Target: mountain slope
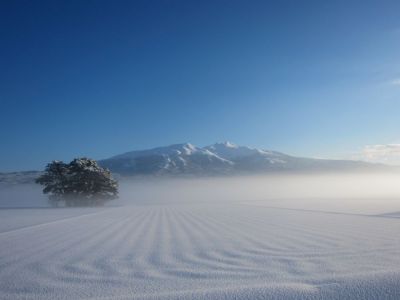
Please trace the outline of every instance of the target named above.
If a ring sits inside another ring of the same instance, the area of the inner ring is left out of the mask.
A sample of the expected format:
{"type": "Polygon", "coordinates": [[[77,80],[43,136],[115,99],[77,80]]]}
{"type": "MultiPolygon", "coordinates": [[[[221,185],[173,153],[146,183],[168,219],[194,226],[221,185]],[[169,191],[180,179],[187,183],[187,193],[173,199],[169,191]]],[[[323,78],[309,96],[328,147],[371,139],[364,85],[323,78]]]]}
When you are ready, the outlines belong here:
{"type": "MultiPolygon", "coordinates": [[[[311,171],[355,171],[364,170],[369,171],[392,170],[398,170],[398,168],[389,166],[358,161],[317,159],[297,157],[278,152],[236,145],[229,142],[215,144],[201,148],[188,143],[137,151],[132,151],[99,161],[100,165],[111,170],[116,177],[121,176],[195,176],[250,174],[256,174],[269,172],[286,171],[300,172],[311,171]]],[[[33,183],[35,178],[42,173],[38,171],[29,171],[25,172],[0,173],[0,186],[24,183],[33,183]]]]}
{"type": "Polygon", "coordinates": [[[138,175],[191,174],[225,174],[233,169],[233,163],[226,159],[220,157],[216,154],[206,149],[196,147],[188,143],[184,144],[178,144],[165,147],[161,147],[148,150],[134,151],[115,156],[105,160],[100,161],[101,165],[108,168],[112,171],[124,175],[138,175]]]}
{"type": "Polygon", "coordinates": [[[384,167],[359,161],[333,160],[316,159],[295,157],[279,152],[241,146],[236,145],[229,142],[223,142],[200,148],[188,143],[184,144],[179,144],[146,150],[136,151],[129,152],[100,161],[101,165],[108,168],[113,172],[123,175],[220,175],[254,173],[277,171],[300,171],[319,170],[324,171],[357,170],[364,169],[371,170],[384,167]]]}

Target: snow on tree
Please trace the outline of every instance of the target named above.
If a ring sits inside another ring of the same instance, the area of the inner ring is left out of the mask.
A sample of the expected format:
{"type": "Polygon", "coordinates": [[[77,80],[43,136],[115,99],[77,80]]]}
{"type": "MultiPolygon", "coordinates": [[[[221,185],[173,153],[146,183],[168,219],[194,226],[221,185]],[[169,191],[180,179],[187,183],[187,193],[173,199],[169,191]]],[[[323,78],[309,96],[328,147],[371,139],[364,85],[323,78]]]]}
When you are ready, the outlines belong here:
{"type": "Polygon", "coordinates": [[[43,194],[49,194],[49,200],[52,205],[57,206],[63,205],[68,206],[96,206],[103,205],[106,201],[117,198],[118,192],[118,183],[112,177],[110,171],[99,166],[95,160],[87,158],[76,158],[68,164],[60,161],[54,161],[48,164],[43,175],[36,179],[36,183],[44,185],[43,194]]]}

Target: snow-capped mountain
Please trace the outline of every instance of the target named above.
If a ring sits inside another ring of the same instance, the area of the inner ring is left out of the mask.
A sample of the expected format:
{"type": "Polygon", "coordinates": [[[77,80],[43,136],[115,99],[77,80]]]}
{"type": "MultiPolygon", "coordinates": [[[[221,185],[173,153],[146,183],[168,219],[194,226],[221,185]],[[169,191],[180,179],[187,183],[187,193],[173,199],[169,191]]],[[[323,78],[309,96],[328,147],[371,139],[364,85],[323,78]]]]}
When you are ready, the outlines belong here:
{"type": "Polygon", "coordinates": [[[182,144],[178,144],[146,150],[136,151],[132,151],[103,160],[99,162],[102,166],[109,168],[113,172],[123,175],[186,175],[190,174],[197,175],[221,175],[265,172],[286,170],[291,171],[324,170],[371,169],[376,168],[376,166],[368,163],[356,161],[336,160],[327,160],[295,157],[279,152],[241,146],[228,142],[223,142],[201,148],[188,143],[182,144]]]}
{"type": "Polygon", "coordinates": [[[287,162],[290,157],[280,152],[263,150],[244,146],[239,146],[229,142],[225,142],[221,143],[217,143],[213,145],[203,148],[215,153],[220,156],[231,161],[235,164],[236,169],[251,169],[259,167],[263,168],[267,165],[281,165],[281,167],[287,162]]]}
{"type": "MultiPolygon", "coordinates": [[[[169,175],[173,176],[200,175],[219,175],[252,174],[281,171],[336,171],[359,170],[394,170],[395,167],[367,163],[359,161],[318,159],[295,157],[279,152],[236,145],[229,142],[223,142],[204,147],[197,147],[189,143],[178,144],[146,150],[132,151],[99,161],[100,165],[109,169],[113,172],[115,177],[124,176],[143,176],[147,175],[156,176],[169,175]]],[[[38,171],[30,171],[26,172],[0,173],[0,186],[24,183],[33,183],[35,178],[42,173],[38,171]]]]}
{"type": "Polygon", "coordinates": [[[205,148],[198,148],[189,143],[177,144],[165,147],[160,147],[148,150],[134,151],[115,156],[105,160],[100,161],[101,165],[108,168],[112,171],[124,175],[151,175],[174,174],[224,174],[232,171],[234,163],[229,160],[223,158],[205,148]]]}

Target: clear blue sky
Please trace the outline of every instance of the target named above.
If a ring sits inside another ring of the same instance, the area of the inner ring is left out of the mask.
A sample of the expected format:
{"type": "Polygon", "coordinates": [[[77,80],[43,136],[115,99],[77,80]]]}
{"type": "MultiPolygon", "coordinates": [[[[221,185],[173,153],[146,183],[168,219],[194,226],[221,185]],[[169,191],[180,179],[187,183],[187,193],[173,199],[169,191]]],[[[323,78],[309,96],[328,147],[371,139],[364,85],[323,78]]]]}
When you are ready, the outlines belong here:
{"type": "Polygon", "coordinates": [[[166,1],[18,1],[0,1],[0,171],[40,169],[49,161],[55,159],[67,160],[84,155],[99,159],[131,150],[189,141],[200,146],[223,140],[305,156],[334,157],[359,149],[366,145],[400,141],[400,1],[227,1],[166,1]]]}

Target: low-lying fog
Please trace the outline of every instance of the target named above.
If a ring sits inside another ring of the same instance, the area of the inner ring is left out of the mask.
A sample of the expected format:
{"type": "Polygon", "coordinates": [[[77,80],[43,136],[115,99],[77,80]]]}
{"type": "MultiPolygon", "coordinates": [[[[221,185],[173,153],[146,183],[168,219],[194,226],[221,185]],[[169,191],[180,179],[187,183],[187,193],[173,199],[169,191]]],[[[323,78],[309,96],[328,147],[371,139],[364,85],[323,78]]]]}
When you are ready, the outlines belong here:
{"type": "MultiPolygon", "coordinates": [[[[120,180],[120,198],[115,201],[110,201],[109,206],[158,204],[167,205],[226,203],[232,202],[241,204],[296,209],[327,211],[366,214],[379,214],[400,212],[400,174],[385,174],[381,173],[359,174],[317,174],[287,174],[241,177],[216,178],[158,179],[148,179],[120,180]]],[[[40,186],[26,185],[6,187],[0,188],[0,207],[30,207],[47,206],[46,196],[42,195],[40,186]]]]}

